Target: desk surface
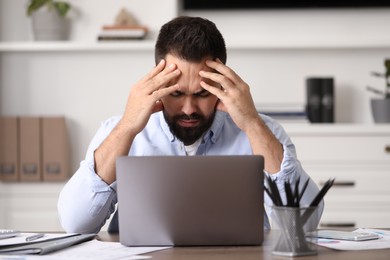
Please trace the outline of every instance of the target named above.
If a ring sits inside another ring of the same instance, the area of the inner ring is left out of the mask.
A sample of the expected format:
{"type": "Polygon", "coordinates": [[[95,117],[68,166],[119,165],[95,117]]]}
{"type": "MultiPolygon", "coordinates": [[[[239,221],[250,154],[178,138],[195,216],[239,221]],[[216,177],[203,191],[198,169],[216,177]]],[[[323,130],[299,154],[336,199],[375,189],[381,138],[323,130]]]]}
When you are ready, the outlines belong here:
{"type": "MultiPolygon", "coordinates": [[[[249,246],[227,247],[176,247],[169,249],[147,254],[148,255],[153,256],[153,259],[165,259],[174,260],[178,259],[191,260],[200,260],[204,259],[211,260],[228,260],[232,259],[249,260],[274,259],[293,259],[291,258],[272,255],[272,238],[274,237],[274,233],[272,231],[265,234],[265,240],[263,246],[249,246]]],[[[341,260],[352,259],[356,260],[363,259],[388,260],[390,257],[390,249],[378,250],[350,251],[338,251],[329,249],[322,247],[318,247],[318,254],[314,256],[299,257],[303,260],[322,259],[341,260]]],[[[119,235],[111,235],[106,232],[100,232],[97,239],[104,241],[119,241],[119,235]]]]}

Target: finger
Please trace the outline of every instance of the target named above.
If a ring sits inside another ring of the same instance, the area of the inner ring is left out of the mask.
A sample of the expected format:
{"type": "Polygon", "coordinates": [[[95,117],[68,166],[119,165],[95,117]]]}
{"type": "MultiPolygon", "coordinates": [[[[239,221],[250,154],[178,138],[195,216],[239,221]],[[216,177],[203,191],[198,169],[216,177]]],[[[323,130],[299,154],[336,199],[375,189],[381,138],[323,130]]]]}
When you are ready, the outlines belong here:
{"type": "Polygon", "coordinates": [[[155,102],[168,95],[176,91],[180,88],[178,84],[177,84],[167,87],[156,90],[151,94],[153,97],[154,102],[155,102]]]}
{"type": "Polygon", "coordinates": [[[224,100],[226,96],[226,92],[222,89],[218,88],[214,86],[212,86],[203,81],[200,82],[201,87],[205,89],[210,92],[210,93],[214,95],[221,100],[224,100]]]}
{"type": "Polygon", "coordinates": [[[233,86],[233,82],[227,77],[221,74],[213,72],[205,71],[203,71],[203,70],[199,72],[199,75],[204,78],[206,78],[220,85],[225,89],[231,89],[233,86]]]}
{"type": "Polygon", "coordinates": [[[153,69],[143,80],[140,81],[144,84],[152,83],[154,82],[158,83],[158,80],[155,79],[161,78],[160,79],[177,69],[177,66],[174,64],[170,64],[169,67],[163,59],[156,67],[157,68],[153,69]]]}
{"type": "Polygon", "coordinates": [[[166,62],[163,58],[143,79],[143,81],[144,81],[148,80],[154,77],[160,73],[165,68],[165,64],[166,62]]]}
{"type": "Polygon", "coordinates": [[[150,93],[163,88],[166,88],[167,85],[171,85],[173,83],[169,84],[171,82],[181,74],[181,72],[178,68],[177,70],[175,65],[168,69],[168,72],[158,74],[157,76],[148,81],[146,90],[150,93]],[[169,70],[174,70],[172,71],[169,70]]]}
{"type": "Polygon", "coordinates": [[[208,60],[206,61],[206,65],[211,68],[215,70],[221,74],[227,76],[232,82],[236,82],[242,79],[230,68],[224,64],[218,59],[216,60],[218,61],[208,60]]]}

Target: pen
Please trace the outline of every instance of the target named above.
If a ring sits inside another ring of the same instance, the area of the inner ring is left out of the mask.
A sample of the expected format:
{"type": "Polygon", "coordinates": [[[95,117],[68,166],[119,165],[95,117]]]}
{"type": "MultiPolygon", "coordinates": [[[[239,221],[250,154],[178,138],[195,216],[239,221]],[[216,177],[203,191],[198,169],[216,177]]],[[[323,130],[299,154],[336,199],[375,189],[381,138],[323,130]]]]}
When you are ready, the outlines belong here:
{"type": "MultiPolygon", "coordinates": [[[[333,184],[335,180],[335,178],[328,180],[324,185],[317,195],[313,200],[310,205],[310,207],[317,207],[327,192],[331,187],[333,184]]],[[[306,210],[303,215],[302,217],[303,221],[303,223],[305,223],[314,211],[312,211],[306,210]]]]}
{"type": "Polygon", "coordinates": [[[36,234],[26,237],[26,241],[33,241],[43,237],[44,235],[43,233],[40,233],[36,234]]]}

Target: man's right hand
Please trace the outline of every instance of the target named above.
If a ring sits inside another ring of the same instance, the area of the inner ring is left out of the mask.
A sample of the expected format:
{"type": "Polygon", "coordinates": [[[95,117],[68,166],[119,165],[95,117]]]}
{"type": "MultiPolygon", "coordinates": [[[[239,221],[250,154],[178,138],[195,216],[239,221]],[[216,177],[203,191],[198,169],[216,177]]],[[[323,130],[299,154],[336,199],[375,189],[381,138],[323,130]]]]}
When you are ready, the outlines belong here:
{"type": "Polygon", "coordinates": [[[148,74],[136,84],[132,88],[129,94],[125,112],[121,121],[120,124],[128,128],[134,136],[143,130],[152,114],[163,109],[162,103],[160,101],[161,98],[174,92],[180,88],[177,84],[171,85],[169,84],[180,75],[180,71],[175,64],[170,64],[166,66],[165,60],[161,60],[159,64],[148,74]]]}
{"type": "Polygon", "coordinates": [[[116,180],[115,167],[116,158],[123,155],[127,155],[134,139],[137,134],[144,129],[152,113],[163,110],[163,106],[160,100],[161,98],[174,92],[179,89],[178,84],[170,85],[181,73],[175,64],[167,65],[163,59],[153,70],[136,84],[131,88],[124,114],[121,120],[99,147],[95,151],[94,155],[95,163],[95,171],[100,177],[104,181],[109,185],[116,180]]]}

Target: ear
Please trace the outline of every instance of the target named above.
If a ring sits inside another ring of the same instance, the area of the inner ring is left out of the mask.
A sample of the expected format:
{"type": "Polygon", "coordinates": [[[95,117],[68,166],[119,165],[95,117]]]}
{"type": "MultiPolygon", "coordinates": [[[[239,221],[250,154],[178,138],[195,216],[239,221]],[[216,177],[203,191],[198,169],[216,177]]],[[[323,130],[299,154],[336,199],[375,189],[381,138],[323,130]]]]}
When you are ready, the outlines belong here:
{"type": "Polygon", "coordinates": [[[155,113],[163,110],[163,102],[162,104],[161,100],[160,100],[156,101],[156,102],[152,110],[152,113],[155,113]]]}
{"type": "Polygon", "coordinates": [[[218,100],[217,104],[216,105],[216,109],[227,113],[227,110],[225,106],[221,100],[218,100]]]}

